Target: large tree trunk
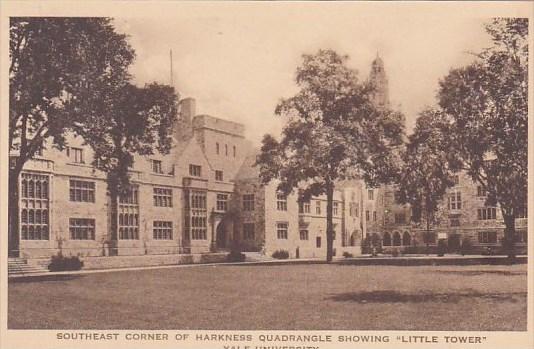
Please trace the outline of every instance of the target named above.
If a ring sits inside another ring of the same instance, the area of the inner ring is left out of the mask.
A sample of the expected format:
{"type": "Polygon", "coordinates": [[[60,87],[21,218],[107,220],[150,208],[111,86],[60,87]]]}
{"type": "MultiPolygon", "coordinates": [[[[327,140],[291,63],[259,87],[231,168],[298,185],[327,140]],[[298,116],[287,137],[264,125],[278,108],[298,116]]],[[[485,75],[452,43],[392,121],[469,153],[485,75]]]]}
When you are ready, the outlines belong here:
{"type": "Polygon", "coordinates": [[[326,233],[327,241],[327,253],[326,260],[328,263],[332,261],[333,255],[333,233],[334,235],[333,226],[333,197],[334,185],[330,183],[327,186],[326,195],[327,193],[327,229],[326,233]]]}
{"type": "Polygon", "coordinates": [[[14,257],[19,257],[20,236],[19,217],[19,197],[20,193],[19,188],[19,180],[21,169],[17,167],[9,170],[9,188],[8,211],[8,240],[9,256],[14,257]]]}
{"type": "Polygon", "coordinates": [[[502,209],[502,212],[505,225],[503,245],[504,249],[508,256],[510,262],[513,263],[515,259],[515,215],[508,213],[512,210],[506,210],[502,209]]]}

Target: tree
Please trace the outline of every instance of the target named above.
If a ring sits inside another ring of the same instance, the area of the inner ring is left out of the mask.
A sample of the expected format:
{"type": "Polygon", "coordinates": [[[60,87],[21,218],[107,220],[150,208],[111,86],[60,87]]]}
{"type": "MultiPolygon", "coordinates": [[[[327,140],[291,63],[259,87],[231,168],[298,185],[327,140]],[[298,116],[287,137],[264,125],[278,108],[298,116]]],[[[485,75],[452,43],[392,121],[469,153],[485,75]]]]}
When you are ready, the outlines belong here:
{"type": "Polygon", "coordinates": [[[127,42],[125,36],[115,32],[110,18],[81,18],[11,17],[10,22],[10,40],[9,95],[10,99],[9,118],[9,149],[10,153],[9,184],[9,250],[13,253],[18,253],[19,233],[19,176],[25,164],[48,142],[62,150],[65,143],[65,134],[77,123],[83,122],[86,115],[91,115],[99,105],[96,101],[129,78],[127,69],[134,57],[134,51],[127,42]]]}
{"type": "Polygon", "coordinates": [[[409,136],[409,140],[405,150],[402,155],[402,169],[398,180],[399,190],[398,202],[402,204],[410,204],[412,221],[419,223],[423,217],[426,224],[426,242],[428,248],[430,228],[434,223],[436,213],[448,188],[454,185],[453,174],[458,166],[455,159],[449,151],[448,123],[440,111],[426,108],[418,117],[413,134],[409,136]]]}
{"type": "Polygon", "coordinates": [[[445,114],[451,118],[449,136],[454,147],[451,151],[455,153],[462,164],[462,168],[489,194],[487,204],[499,203],[505,224],[505,232],[504,245],[510,258],[514,258],[515,218],[520,211],[526,209],[527,195],[527,144],[528,134],[527,125],[528,83],[528,18],[496,18],[485,27],[492,38],[494,45],[478,54],[475,62],[467,66],[453,70],[441,81],[438,94],[439,104],[445,114]]]}
{"type": "Polygon", "coordinates": [[[393,112],[386,108],[376,108],[370,99],[374,88],[371,83],[358,83],[356,71],[346,67],[347,56],[342,56],[331,50],[320,50],[316,55],[303,55],[303,64],[297,69],[296,82],[300,90],[295,96],[281,101],[274,112],[287,118],[280,142],[270,135],[264,136],[261,151],[256,163],[260,168],[260,176],[264,184],[274,179],[279,179],[278,189],[286,195],[298,188],[300,200],[306,200],[313,196],[327,194],[327,262],[331,261],[333,254],[333,197],[336,180],[364,178],[369,185],[374,185],[392,180],[396,172],[393,147],[398,147],[402,142],[403,126],[401,114],[393,112]]]}
{"type": "Polygon", "coordinates": [[[83,137],[86,143],[90,145],[95,152],[93,166],[106,174],[109,194],[110,195],[111,219],[110,240],[115,241],[117,237],[117,213],[118,199],[120,195],[126,195],[130,189],[129,169],[133,167],[134,161],[134,154],[145,155],[150,155],[157,151],[163,154],[168,153],[172,144],[172,132],[177,113],[177,102],[178,98],[173,87],[154,83],[147,85],[143,89],[128,83],[117,89],[102,102],[102,113],[89,116],[84,124],[77,125],[74,130],[83,137]]]}

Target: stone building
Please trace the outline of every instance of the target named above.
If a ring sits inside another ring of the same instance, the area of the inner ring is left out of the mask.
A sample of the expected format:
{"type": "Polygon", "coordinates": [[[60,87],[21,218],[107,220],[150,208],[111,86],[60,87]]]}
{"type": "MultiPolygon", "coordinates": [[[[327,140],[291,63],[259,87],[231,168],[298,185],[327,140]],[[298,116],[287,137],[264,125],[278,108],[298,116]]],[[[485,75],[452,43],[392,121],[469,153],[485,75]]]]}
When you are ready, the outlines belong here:
{"type": "MultiPolygon", "coordinates": [[[[19,252],[21,257],[40,258],[58,254],[88,256],[184,254],[213,252],[238,247],[246,251],[258,251],[270,256],[277,250],[287,251],[292,258],[324,257],[326,253],[326,197],[314,197],[308,202],[299,202],[296,193],[286,197],[276,192],[276,183],[261,184],[255,162],[257,152],[245,137],[243,125],[211,116],[196,114],[195,99],[187,98],[180,102],[180,117],[173,131],[174,142],[170,153],[135,157],[134,165],[130,172],[132,187],[130,194],[120,198],[117,209],[117,235],[111,234],[111,210],[105,175],[92,167],[93,153],[80,137],[69,135],[67,148],[61,151],[52,147],[45,148],[25,165],[20,181],[20,213],[19,252]]],[[[395,186],[367,187],[364,181],[337,182],[334,198],[334,247],[337,257],[345,252],[355,255],[360,254],[362,241],[366,237],[373,237],[386,249],[420,245],[426,240],[424,228],[410,223],[410,209],[395,202],[395,186]]],[[[443,238],[452,247],[467,236],[477,246],[498,246],[503,235],[504,226],[498,207],[485,207],[485,194],[467,177],[460,173],[456,186],[450,189],[439,214],[439,225],[428,235],[430,245],[443,238]]],[[[388,106],[388,82],[382,59],[377,57],[373,63],[370,78],[376,87],[374,99],[379,106],[388,106]]],[[[526,217],[517,219],[518,243],[525,245],[527,237],[526,217]]]]}

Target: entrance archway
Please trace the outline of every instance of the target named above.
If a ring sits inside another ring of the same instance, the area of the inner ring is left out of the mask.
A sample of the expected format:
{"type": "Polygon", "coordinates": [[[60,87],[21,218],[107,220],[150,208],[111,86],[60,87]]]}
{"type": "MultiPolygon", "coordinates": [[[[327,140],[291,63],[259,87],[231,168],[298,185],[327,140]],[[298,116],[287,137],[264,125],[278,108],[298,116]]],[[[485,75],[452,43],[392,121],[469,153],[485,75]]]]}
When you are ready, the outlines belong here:
{"type": "Polygon", "coordinates": [[[225,224],[221,221],[217,226],[216,231],[216,247],[219,248],[226,248],[227,246],[227,233],[225,224]]]}

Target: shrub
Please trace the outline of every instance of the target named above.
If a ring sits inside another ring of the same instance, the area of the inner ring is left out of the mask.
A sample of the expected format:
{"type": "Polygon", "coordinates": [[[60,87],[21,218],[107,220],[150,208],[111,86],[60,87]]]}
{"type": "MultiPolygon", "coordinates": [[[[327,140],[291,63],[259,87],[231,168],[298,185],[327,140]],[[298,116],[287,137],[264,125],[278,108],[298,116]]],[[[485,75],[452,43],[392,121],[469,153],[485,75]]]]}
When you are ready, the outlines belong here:
{"type": "Polygon", "coordinates": [[[343,257],[348,258],[352,258],[353,256],[353,254],[349,252],[345,251],[344,253],[343,251],[343,257]]]}
{"type": "Polygon", "coordinates": [[[47,268],[51,271],[63,271],[80,270],[83,266],[83,262],[76,256],[64,257],[60,252],[59,254],[51,257],[51,261],[47,268]]]}
{"type": "Polygon", "coordinates": [[[273,258],[280,259],[288,259],[289,257],[289,252],[285,250],[276,250],[272,255],[273,258]]]}
{"type": "Polygon", "coordinates": [[[229,262],[241,262],[245,261],[246,255],[238,250],[236,249],[234,249],[226,256],[226,260],[229,262]]]}

